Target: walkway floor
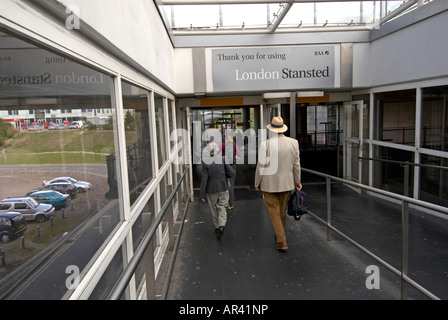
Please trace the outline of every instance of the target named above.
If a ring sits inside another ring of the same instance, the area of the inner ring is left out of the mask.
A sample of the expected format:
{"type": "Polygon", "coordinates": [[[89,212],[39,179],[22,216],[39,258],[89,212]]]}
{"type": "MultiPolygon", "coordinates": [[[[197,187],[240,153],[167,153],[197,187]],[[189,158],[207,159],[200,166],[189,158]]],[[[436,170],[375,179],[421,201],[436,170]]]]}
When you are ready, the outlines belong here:
{"type": "MultiPolygon", "coordinates": [[[[260,192],[246,188],[237,188],[235,210],[229,211],[227,225],[224,236],[220,241],[216,237],[207,205],[196,199],[189,207],[168,295],[168,300],[301,300],[309,299],[330,300],[379,300],[400,299],[400,278],[345,240],[333,235],[332,241],[327,241],[326,227],[311,215],[306,215],[298,222],[288,216],[286,231],[289,250],[286,254],[275,250],[274,232],[260,192]],[[371,283],[371,273],[366,273],[366,268],[371,265],[379,266],[379,289],[367,289],[366,282],[371,283]]],[[[374,197],[359,194],[343,186],[333,186],[333,204],[335,208],[333,223],[355,238],[361,235],[382,259],[391,258],[393,264],[401,260],[400,241],[400,229],[396,227],[400,212],[399,206],[385,204],[374,197]],[[352,210],[342,210],[346,215],[336,213],[341,205],[345,208],[350,203],[352,210]],[[371,215],[370,209],[380,211],[371,215]],[[389,237],[395,243],[390,246],[389,237]],[[377,229],[369,231],[363,227],[377,229]],[[368,224],[367,217],[373,222],[368,224]]],[[[448,275],[447,270],[448,246],[439,244],[431,263],[438,259],[436,280],[428,280],[430,285],[437,283],[435,289],[442,299],[448,298],[448,275]]],[[[325,215],[325,187],[317,184],[303,187],[308,194],[310,210],[320,216],[325,215]]],[[[431,238],[433,231],[440,234],[440,241],[448,242],[445,236],[448,225],[443,218],[441,224],[430,222],[427,238],[431,238]]],[[[411,287],[409,293],[409,299],[427,299],[411,287]]],[[[421,266],[418,270],[409,269],[419,275],[421,266]]],[[[417,237],[423,236],[421,228],[417,237]]],[[[410,262],[416,261],[412,256],[410,262]]]]}

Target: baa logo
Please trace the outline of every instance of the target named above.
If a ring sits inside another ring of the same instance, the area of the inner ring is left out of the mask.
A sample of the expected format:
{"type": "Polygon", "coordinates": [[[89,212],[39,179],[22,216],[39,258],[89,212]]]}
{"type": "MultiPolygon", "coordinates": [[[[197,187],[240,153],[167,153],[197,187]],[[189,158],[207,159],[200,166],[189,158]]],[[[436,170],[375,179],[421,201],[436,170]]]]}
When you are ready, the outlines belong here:
{"type": "Polygon", "coordinates": [[[325,56],[323,55],[328,56],[330,54],[329,50],[325,50],[327,51],[315,51],[315,55],[318,56],[325,56]]]}

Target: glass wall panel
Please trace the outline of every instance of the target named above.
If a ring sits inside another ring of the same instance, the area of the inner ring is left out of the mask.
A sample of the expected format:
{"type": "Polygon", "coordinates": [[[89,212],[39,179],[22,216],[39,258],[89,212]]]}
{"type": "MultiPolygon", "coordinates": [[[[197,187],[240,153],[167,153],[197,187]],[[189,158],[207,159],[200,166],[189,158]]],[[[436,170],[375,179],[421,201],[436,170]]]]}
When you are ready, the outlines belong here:
{"type": "MultiPolygon", "coordinates": [[[[295,3],[291,8],[286,16],[282,21],[281,26],[292,26],[296,27],[300,24],[304,26],[309,25],[314,25],[315,21],[314,17],[315,7],[313,3],[295,3]]],[[[275,10],[277,8],[272,8],[271,11],[275,10]]],[[[270,5],[273,7],[279,5],[270,5]]]]}
{"type": "MultiPolygon", "coordinates": [[[[398,163],[393,163],[385,161],[372,161],[373,171],[373,186],[380,189],[397,193],[403,195],[405,188],[405,167],[398,163]]],[[[412,152],[379,146],[374,146],[374,153],[373,157],[379,159],[390,160],[402,162],[408,162],[413,163],[414,159],[414,155],[412,152]]],[[[413,167],[409,167],[409,184],[410,196],[413,189],[414,181],[414,172],[413,167]]]]}
{"type": "MultiPolygon", "coordinates": [[[[140,244],[143,238],[148,231],[155,218],[154,196],[151,196],[144,208],[135,222],[132,228],[133,246],[134,252],[140,244]]],[[[136,281],[137,286],[140,286],[142,280],[145,272],[145,267],[144,263],[140,263],[137,268],[135,273],[136,281]]],[[[153,241],[151,245],[155,246],[155,241],[153,241]]]]}
{"type": "Polygon", "coordinates": [[[360,182],[359,171],[359,163],[360,165],[359,156],[359,145],[358,143],[346,142],[344,147],[345,149],[345,158],[344,158],[346,162],[345,165],[346,170],[344,178],[348,179],[353,181],[360,182]]]}
{"type": "Polygon", "coordinates": [[[421,147],[442,151],[448,151],[448,102],[447,100],[448,86],[442,86],[444,87],[424,88],[422,93],[423,97],[421,123],[421,147]]]}
{"type": "Polygon", "coordinates": [[[168,100],[168,118],[169,132],[170,150],[175,146],[176,142],[171,140],[171,136],[173,133],[174,128],[175,126],[173,116],[173,111],[174,103],[172,100],[168,100]]]}
{"type": "MultiPolygon", "coordinates": [[[[368,139],[369,137],[369,132],[370,120],[369,122],[370,116],[370,95],[368,94],[365,94],[361,95],[354,95],[352,98],[353,101],[363,100],[363,139],[368,139]]],[[[364,156],[367,154],[365,152],[364,156]]]]}
{"type": "Polygon", "coordinates": [[[166,15],[170,22],[172,28],[179,28],[202,27],[215,26],[219,20],[219,6],[187,5],[181,5],[177,6],[164,6],[165,10],[169,13],[166,15]]]}
{"type": "MultiPolygon", "coordinates": [[[[168,188],[169,182],[169,170],[168,170],[162,179],[159,186],[160,202],[160,207],[161,209],[166,202],[168,198],[171,193],[173,188],[168,188]]],[[[171,214],[171,208],[169,208],[167,213],[166,213],[164,218],[162,222],[159,227],[162,232],[166,231],[165,230],[168,225],[167,220],[168,215],[171,214]]]]}
{"type": "Polygon", "coordinates": [[[266,5],[260,4],[237,4],[235,5],[227,5],[221,6],[223,27],[242,27],[243,24],[247,26],[258,26],[258,27],[267,25],[267,21],[266,17],[267,9],[266,5]],[[250,12],[250,14],[247,13],[250,12]]]}
{"type": "Polygon", "coordinates": [[[376,105],[375,114],[375,140],[385,141],[393,143],[414,146],[415,142],[415,108],[416,90],[405,90],[403,91],[399,91],[375,94],[376,105]]]}
{"type": "Polygon", "coordinates": [[[361,19],[361,15],[360,2],[349,2],[327,3],[315,3],[316,11],[315,15],[317,24],[332,23],[347,23],[351,21],[354,23],[359,23],[361,19]]]}
{"type": "Polygon", "coordinates": [[[120,203],[117,190],[117,145],[114,120],[115,112],[112,102],[112,79],[107,75],[4,33],[0,33],[0,148],[2,152],[0,171],[0,199],[29,196],[39,198],[32,192],[42,189],[55,189],[69,195],[65,204],[50,208],[45,219],[36,221],[30,215],[27,229],[23,235],[25,247],[21,250],[18,238],[1,245],[6,257],[6,267],[0,269],[0,295],[22,283],[17,282],[9,283],[6,279],[13,279],[34,267],[38,267],[33,273],[35,277],[25,283],[25,289],[16,295],[15,299],[61,299],[68,290],[66,269],[81,275],[120,221],[120,203]],[[35,266],[33,261],[38,255],[48,263],[35,266]],[[65,237],[68,241],[60,241],[65,237]]]}
{"type": "Polygon", "coordinates": [[[321,105],[317,106],[310,106],[306,107],[306,120],[307,130],[306,137],[308,138],[301,141],[301,148],[311,147],[315,148],[320,147],[335,147],[341,144],[342,138],[343,122],[341,116],[342,109],[341,106],[335,105],[321,105]]]}
{"type": "Polygon", "coordinates": [[[153,177],[150,128],[150,118],[148,104],[149,93],[145,90],[130,84],[126,82],[122,82],[123,101],[124,113],[124,121],[126,141],[126,147],[128,168],[129,190],[131,205],[134,203],[144,189],[149,183],[153,177]]]}
{"type": "Polygon", "coordinates": [[[159,169],[167,159],[166,143],[165,124],[165,118],[164,97],[156,93],[154,94],[155,110],[156,127],[157,133],[157,146],[159,169]]]}
{"type": "Polygon", "coordinates": [[[429,155],[421,155],[421,163],[428,166],[421,167],[420,176],[420,199],[443,206],[448,206],[448,159],[429,155]]]}
{"type": "Polygon", "coordinates": [[[116,253],[101,278],[94,290],[89,297],[89,300],[105,300],[108,296],[114,287],[120,276],[124,270],[123,266],[124,266],[123,256],[125,251],[123,245],[116,253]]]}
{"type": "MultiPolygon", "coordinates": [[[[173,188],[176,187],[176,186],[178,182],[178,175],[180,175],[178,171],[179,169],[179,165],[175,163],[172,163],[171,168],[172,172],[173,188]]],[[[176,196],[173,199],[173,208],[175,208],[179,203],[178,195],[181,193],[178,191],[176,196]]],[[[174,211],[174,220],[175,220],[177,215],[179,212],[179,207],[178,210],[174,211]]]]}
{"type": "Polygon", "coordinates": [[[427,165],[420,168],[420,186],[425,186],[420,188],[420,194],[419,196],[421,200],[444,206],[448,206],[448,159],[429,155],[421,154],[421,165],[427,165]]]}

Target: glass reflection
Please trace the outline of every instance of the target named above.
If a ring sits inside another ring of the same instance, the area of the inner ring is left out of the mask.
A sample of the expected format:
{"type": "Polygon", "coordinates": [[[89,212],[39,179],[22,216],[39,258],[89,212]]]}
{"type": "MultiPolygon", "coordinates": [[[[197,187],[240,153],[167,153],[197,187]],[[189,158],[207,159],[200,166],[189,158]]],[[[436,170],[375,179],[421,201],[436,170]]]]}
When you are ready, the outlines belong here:
{"type": "Polygon", "coordinates": [[[14,279],[14,275],[26,273],[34,264],[37,257],[46,261],[52,247],[51,258],[44,267],[39,267],[33,272],[34,278],[26,281],[24,290],[14,294],[14,299],[61,299],[68,290],[66,269],[68,265],[82,277],[84,269],[108,238],[120,220],[120,209],[116,189],[116,148],[114,116],[115,112],[111,102],[111,78],[107,75],[4,33],[0,33],[0,127],[5,128],[0,132],[7,132],[7,140],[0,139],[0,146],[3,155],[1,169],[0,200],[9,197],[23,197],[48,184],[55,178],[61,182],[67,177],[89,182],[91,188],[83,190],[75,183],[77,194],[71,194],[71,201],[67,206],[54,212],[52,218],[40,223],[30,220],[24,236],[25,249],[19,249],[17,239],[2,245],[6,260],[6,267],[0,269],[1,286],[0,296],[21,282],[9,283],[6,279],[14,279]]]}
{"type": "Polygon", "coordinates": [[[423,102],[421,122],[421,147],[442,151],[448,151],[448,102],[447,98],[448,90],[448,86],[444,86],[442,87],[436,87],[423,89],[423,102]]]}
{"type": "Polygon", "coordinates": [[[164,97],[159,95],[155,93],[154,95],[155,107],[156,131],[157,129],[157,141],[158,163],[160,168],[167,159],[166,140],[165,127],[165,121],[164,116],[165,112],[164,103],[164,97]]]}
{"type": "Polygon", "coordinates": [[[124,120],[126,143],[130,200],[132,205],[153,177],[152,159],[150,129],[150,120],[148,104],[149,93],[145,90],[125,82],[122,82],[123,101],[124,113],[124,120]]]}
{"type": "MultiPolygon", "coordinates": [[[[148,231],[155,218],[155,211],[154,196],[151,196],[142,211],[133,225],[132,230],[133,242],[133,246],[134,252],[140,244],[143,239],[145,235],[148,231]]],[[[135,274],[137,286],[140,287],[142,280],[144,280],[145,270],[144,263],[140,263],[137,268],[135,274]]],[[[154,236],[151,245],[153,250],[155,250],[155,238],[154,236]]]]}
{"type": "Polygon", "coordinates": [[[416,95],[415,90],[404,90],[394,92],[380,93],[375,95],[376,103],[375,120],[376,124],[374,127],[376,131],[375,136],[376,140],[390,142],[400,144],[413,146],[415,142],[415,99],[416,95]]]}

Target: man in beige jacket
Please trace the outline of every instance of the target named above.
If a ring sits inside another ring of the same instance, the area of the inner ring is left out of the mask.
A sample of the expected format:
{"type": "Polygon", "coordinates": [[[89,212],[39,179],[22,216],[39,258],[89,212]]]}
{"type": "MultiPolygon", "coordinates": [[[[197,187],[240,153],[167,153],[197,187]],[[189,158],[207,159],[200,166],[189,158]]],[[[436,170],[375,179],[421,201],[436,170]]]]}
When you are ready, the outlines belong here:
{"type": "Polygon", "coordinates": [[[258,155],[258,160],[255,177],[255,189],[263,192],[263,197],[270,215],[276,237],[277,244],[276,247],[279,251],[288,251],[285,233],[287,202],[291,190],[295,188],[299,190],[302,188],[301,181],[299,146],[297,140],[284,136],[284,132],[288,130],[281,117],[277,116],[272,119],[271,123],[267,127],[272,133],[272,137],[260,144],[258,155]]]}

